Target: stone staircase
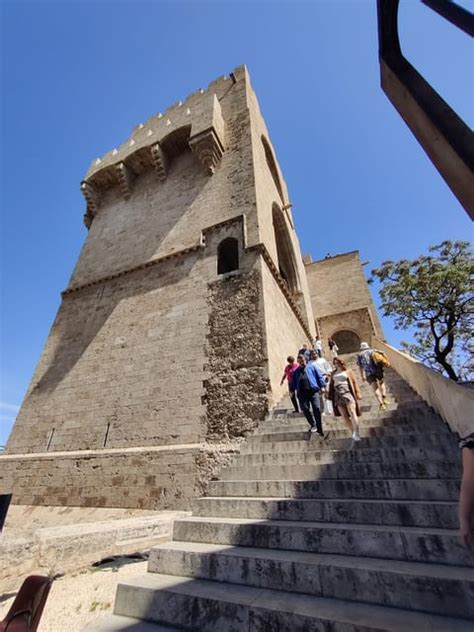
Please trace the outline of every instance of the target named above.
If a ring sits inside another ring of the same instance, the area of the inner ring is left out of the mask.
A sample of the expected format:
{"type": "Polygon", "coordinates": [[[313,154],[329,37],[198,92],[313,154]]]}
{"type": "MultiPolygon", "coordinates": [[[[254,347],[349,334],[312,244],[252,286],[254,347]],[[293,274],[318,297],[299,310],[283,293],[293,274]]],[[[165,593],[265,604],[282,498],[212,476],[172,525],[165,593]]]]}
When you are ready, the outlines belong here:
{"type": "Polygon", "coordinates": [[[461,471],[456,439],[443,422],[392,370],[387,370],[388,410],[381,413],[369,386],[363,385],[364,412],[360,422],[361,442],[353,444],[341,420],[325,416],[324,425],[330,432],[328,440],[308,436],[306,420],[280,407],[248,438],[231,465],[222,471],[220,480],[211,483],[208,497],[196,499],[193,516],[175,521],[173,541],[152,549],[147,576],[122,582],[118,587],[114,617],[97,630],[142,629],[131,624],[134,619],[151,621],[143,629],[169,630],[176,629],[222,632],[346,632],[371,630],[473,632],[474,623],[474,557],[458,544],[457,504],[461,471]]]}

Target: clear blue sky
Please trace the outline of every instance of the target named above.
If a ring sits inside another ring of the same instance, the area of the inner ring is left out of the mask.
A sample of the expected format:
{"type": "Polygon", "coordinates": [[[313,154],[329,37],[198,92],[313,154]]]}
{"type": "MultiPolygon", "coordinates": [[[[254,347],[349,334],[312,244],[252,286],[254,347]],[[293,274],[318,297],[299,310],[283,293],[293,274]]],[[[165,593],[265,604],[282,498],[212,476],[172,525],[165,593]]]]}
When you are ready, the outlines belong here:
{"type": "MultiPolygon", "coordinates": [[[[133,126],[244,62],[248,67],[289,189],[302,250],[316,257],[357,249],[372,268],[386,259],[411,258],[425,251],[430,244],[472,236],[470,221],[379,87],[375,0],[243,1],[148,2],[119,0],[45,1],[2,0],[3,111],[2,116],[2,228],[1,239],[2,307],[0,444],[5,441],[36,364],[86,234],[82,219],[85,205],[78,186],[91,160],[126,140],[133,126]]],[[[470,125],[473,119],[473,61],[469,38],[414,0],[402,2],[400,20],[401,41],[406,54],[470,125]]],[[[403,336],[385,320],[386,337],[396,345],[403,336]]]]}

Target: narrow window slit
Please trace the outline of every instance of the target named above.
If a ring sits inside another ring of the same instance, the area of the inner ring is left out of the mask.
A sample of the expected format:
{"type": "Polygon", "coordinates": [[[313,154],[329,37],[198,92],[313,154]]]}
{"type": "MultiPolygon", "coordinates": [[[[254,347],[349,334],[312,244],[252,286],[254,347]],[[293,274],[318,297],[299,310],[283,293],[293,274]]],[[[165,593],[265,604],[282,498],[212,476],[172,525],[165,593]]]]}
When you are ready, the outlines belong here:
{"type": "Polygon", "coordinates": [[[104,439],[103,446],[105,449],[108,438],[110,427],[110,421],[107,425],[104,439]]]}
{"type": "Polygon", "coordinates": [[[50,432],[48,437],[47,442],[46,451],[49,451],[55,432],[55,428],[53,427],[50,432]]]}

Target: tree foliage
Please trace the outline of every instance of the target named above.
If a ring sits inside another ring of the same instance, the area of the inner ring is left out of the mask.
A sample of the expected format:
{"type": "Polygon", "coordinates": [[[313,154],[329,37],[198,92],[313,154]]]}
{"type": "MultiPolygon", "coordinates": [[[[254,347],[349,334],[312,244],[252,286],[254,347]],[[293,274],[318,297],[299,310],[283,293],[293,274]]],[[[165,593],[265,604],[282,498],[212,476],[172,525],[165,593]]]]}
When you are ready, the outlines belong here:
{"type": "Polygon", "coordinates": [[[429,253],[413,260],[385,261],[380,268],[372,270],[372,278],[378,279],[381,284],[379,292],[382,302],[383,315],[394,317],[396,329],[414,328],[414,343],[401,343],[407,351],[440,372],[445,371],[451,380],[471,379],[474,375],[472,332],[474,323],[474,258],[468,242],[460,241],[446,241],[429,249],[429,253]]]}

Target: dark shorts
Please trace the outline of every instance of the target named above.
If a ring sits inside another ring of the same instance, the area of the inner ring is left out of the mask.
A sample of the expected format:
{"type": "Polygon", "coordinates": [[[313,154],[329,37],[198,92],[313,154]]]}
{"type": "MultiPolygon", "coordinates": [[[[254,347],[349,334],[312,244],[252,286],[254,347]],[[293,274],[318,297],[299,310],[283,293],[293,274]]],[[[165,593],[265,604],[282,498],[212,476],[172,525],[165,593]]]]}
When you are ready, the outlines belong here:
{"type": "Polygon", "coordinates": [[[383,366],[377,366],[376,369],[375,373],[367,376],[366,377],[368,383],[371,384],[375,383],[377,381],[382,381],[384,378],[384,371],[383,366]]]}

